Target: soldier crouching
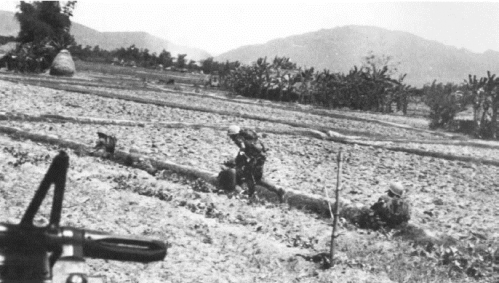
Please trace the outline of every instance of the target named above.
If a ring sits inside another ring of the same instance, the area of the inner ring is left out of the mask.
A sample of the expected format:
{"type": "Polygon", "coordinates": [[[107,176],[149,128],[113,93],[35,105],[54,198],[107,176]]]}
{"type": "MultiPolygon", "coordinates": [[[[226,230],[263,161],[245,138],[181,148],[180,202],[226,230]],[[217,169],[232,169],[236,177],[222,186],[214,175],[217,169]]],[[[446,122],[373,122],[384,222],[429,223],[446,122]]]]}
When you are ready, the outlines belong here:
{"type": "Polygon", "coordinates": [[[256,184],[262,180],[263,176],[264,165],[266,161],[266,149],[262,142],[258,140],[258,136],[253,131],[245,129],[243,130],[235,125],[231,125],[228,130],[228,135],[231,139],[239,148],[238,154],[235,159],[236,177],[238,185],[246,182],[248,189],[248,195],[250,198],[255,196],[255,190],[256,184]]]}

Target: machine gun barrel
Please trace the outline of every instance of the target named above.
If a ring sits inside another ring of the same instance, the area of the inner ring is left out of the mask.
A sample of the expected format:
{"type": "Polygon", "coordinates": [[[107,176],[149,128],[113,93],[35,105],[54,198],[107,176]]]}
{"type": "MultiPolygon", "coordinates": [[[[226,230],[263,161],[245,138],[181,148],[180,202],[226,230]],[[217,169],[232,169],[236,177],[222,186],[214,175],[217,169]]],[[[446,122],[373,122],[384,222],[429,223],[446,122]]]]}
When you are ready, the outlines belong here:
{"type": "Polygon", "coordinates": [[[48,227],[44,228],[0,223],[0,249],[5,248],[18,247],[23,250],[41,250],[52,251],[65,246],[72,246],[76,256],[114,260],[141,262],[149,262],[163,260],[167,252],[167,245],[162,241],[140,237],[116,235],[103,232],[67,227],[63,227],[52,229],[48,227]]]}
{"type": "Polygon", "coordinates": [[[124,261],[147,262],[163,260],[165,258],[167,250],[167,246],[163,241],[142,238],[142,237],[114,235],[96,231],[85,230],[84,234],[83,255],[90,257],[124,261]]]}

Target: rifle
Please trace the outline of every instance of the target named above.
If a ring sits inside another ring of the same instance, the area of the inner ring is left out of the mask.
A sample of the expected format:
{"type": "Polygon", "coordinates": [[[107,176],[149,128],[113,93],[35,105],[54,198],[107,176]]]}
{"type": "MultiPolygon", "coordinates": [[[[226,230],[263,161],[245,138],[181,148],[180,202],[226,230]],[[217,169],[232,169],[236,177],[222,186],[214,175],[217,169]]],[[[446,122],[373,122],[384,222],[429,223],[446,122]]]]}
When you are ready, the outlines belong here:
{"type": "Polygon", "coordinates": [[[141,237],[114,235],[104,232],[59,226],[69,158],[65,152],[61,151],[54,159],[19,224],[0,223],[0,283],[83,283],[104,282],[99,278],[88,276],[87,268],[84,257],[124,261],[130,261],[146,263],[163,260],[167,252],[167,243],[160,241],[141,237]],[[45,227],[38,227],[33,225],[33,220],[52,183],[55,186],[49,224],[45,227]]]}

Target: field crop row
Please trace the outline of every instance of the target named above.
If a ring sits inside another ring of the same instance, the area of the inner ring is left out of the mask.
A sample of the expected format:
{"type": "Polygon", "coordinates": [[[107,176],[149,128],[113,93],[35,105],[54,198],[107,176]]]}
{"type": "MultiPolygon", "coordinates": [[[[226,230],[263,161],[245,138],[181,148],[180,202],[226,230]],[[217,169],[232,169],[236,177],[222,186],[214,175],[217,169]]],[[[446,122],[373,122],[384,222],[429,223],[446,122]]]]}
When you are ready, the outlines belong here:
{"type": "MultiPolygon", "coordinates": [[[[197,112],[215,113],[220,112],[226,114],[221,116],[246,117],[253,117],[253,119],[266,121],[267,120],[271,123],[280,123],[293,125],[298,124],[316,128],[331,129],[347,135],[357,135],[373,137],[392,137],[416,139],[432,139],[439,138],[439,136],[428,133],[403,129],[398,130],[394,132],[393,127],[359,121],[355,121],[343,119],[338,119],[316,115],[271,108],[262,107],[258,105],[239,104],[234,102],[215,100],[208,98],[202,98],[171,93],[142,92],[138,91],[120,91],[120,95],[126,95],[139,97],[142,99],[153,99],[176,105],[182,110],[197,109],[197,112]]],[[[123,105],[125,101],[116,101],[113,105],[114,111],[122,119],[127,119],[131,120],[139,118],[140,120],[159,119],[171,121],[192,122],[192,120],[186,120],[184,115],[178,119],[172,119],[167,115],[161,115],[155,116],[152,110],[142,114],[146,117],[136,117],[123,105]]],[[[73,97],[63,98],[70,105],[77,105],[81,107],[83,105],[72,103],[67,100],[79,100],[81,96],[84,100],[84,94],[74,94],[73,97]]],[[[112,89],[85,87],[86,91],[93,89],[96,91],[112,91],[112,89]]],[[[45,95],[49,103],[57,99],[61,98],[60,95],[53,96],[45,95]]],[[[17,98],[9,92],[4,92],[4,94],[9,94],[11,101],[4,101],[8,104],[17,98]]],[[[52,113],[60,113],[61,109],[52,109],[52,113]]],[[[92,112],[85,109],[81,109],[83,113],[92,112]]],[[[102,109],[101,113],[110,112],[106,109],[102,109]]],[[[49,104],[46,109],[54,108],[49,104]]],[[[35,102],[43,104],[43,100],[35,102]]],[[[93,116],[89,114],[81,114],[79,115],[93,116]]],[[[101,108],[106,106],[102,105],[101,108]]]]}

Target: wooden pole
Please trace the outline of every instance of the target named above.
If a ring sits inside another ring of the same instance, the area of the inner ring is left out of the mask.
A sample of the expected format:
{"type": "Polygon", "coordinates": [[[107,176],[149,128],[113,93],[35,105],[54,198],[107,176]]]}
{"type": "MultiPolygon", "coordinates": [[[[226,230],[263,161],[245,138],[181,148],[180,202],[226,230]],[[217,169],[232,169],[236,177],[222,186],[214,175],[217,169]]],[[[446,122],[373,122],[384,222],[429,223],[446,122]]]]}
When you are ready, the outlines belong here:
{"type": "Polygon", "coordinates": [[[337,157],[338,168],[337,173],[337,183],[335,193],[336,203],[334,208],[333,219],[333,229],[331,237],[330,259],[330,263],[331,267],[334,266],[334,260],[333,262],[334,257],[335,249],[334,250],[335,242],[335,238],[337,238],[336,231],[337,233],[337,226],[339,214],[340,199],[339,194],[340,189],[341,185],[341,181],[342,161],[342,151],[340,148],[340,150],[337,157]]]}

